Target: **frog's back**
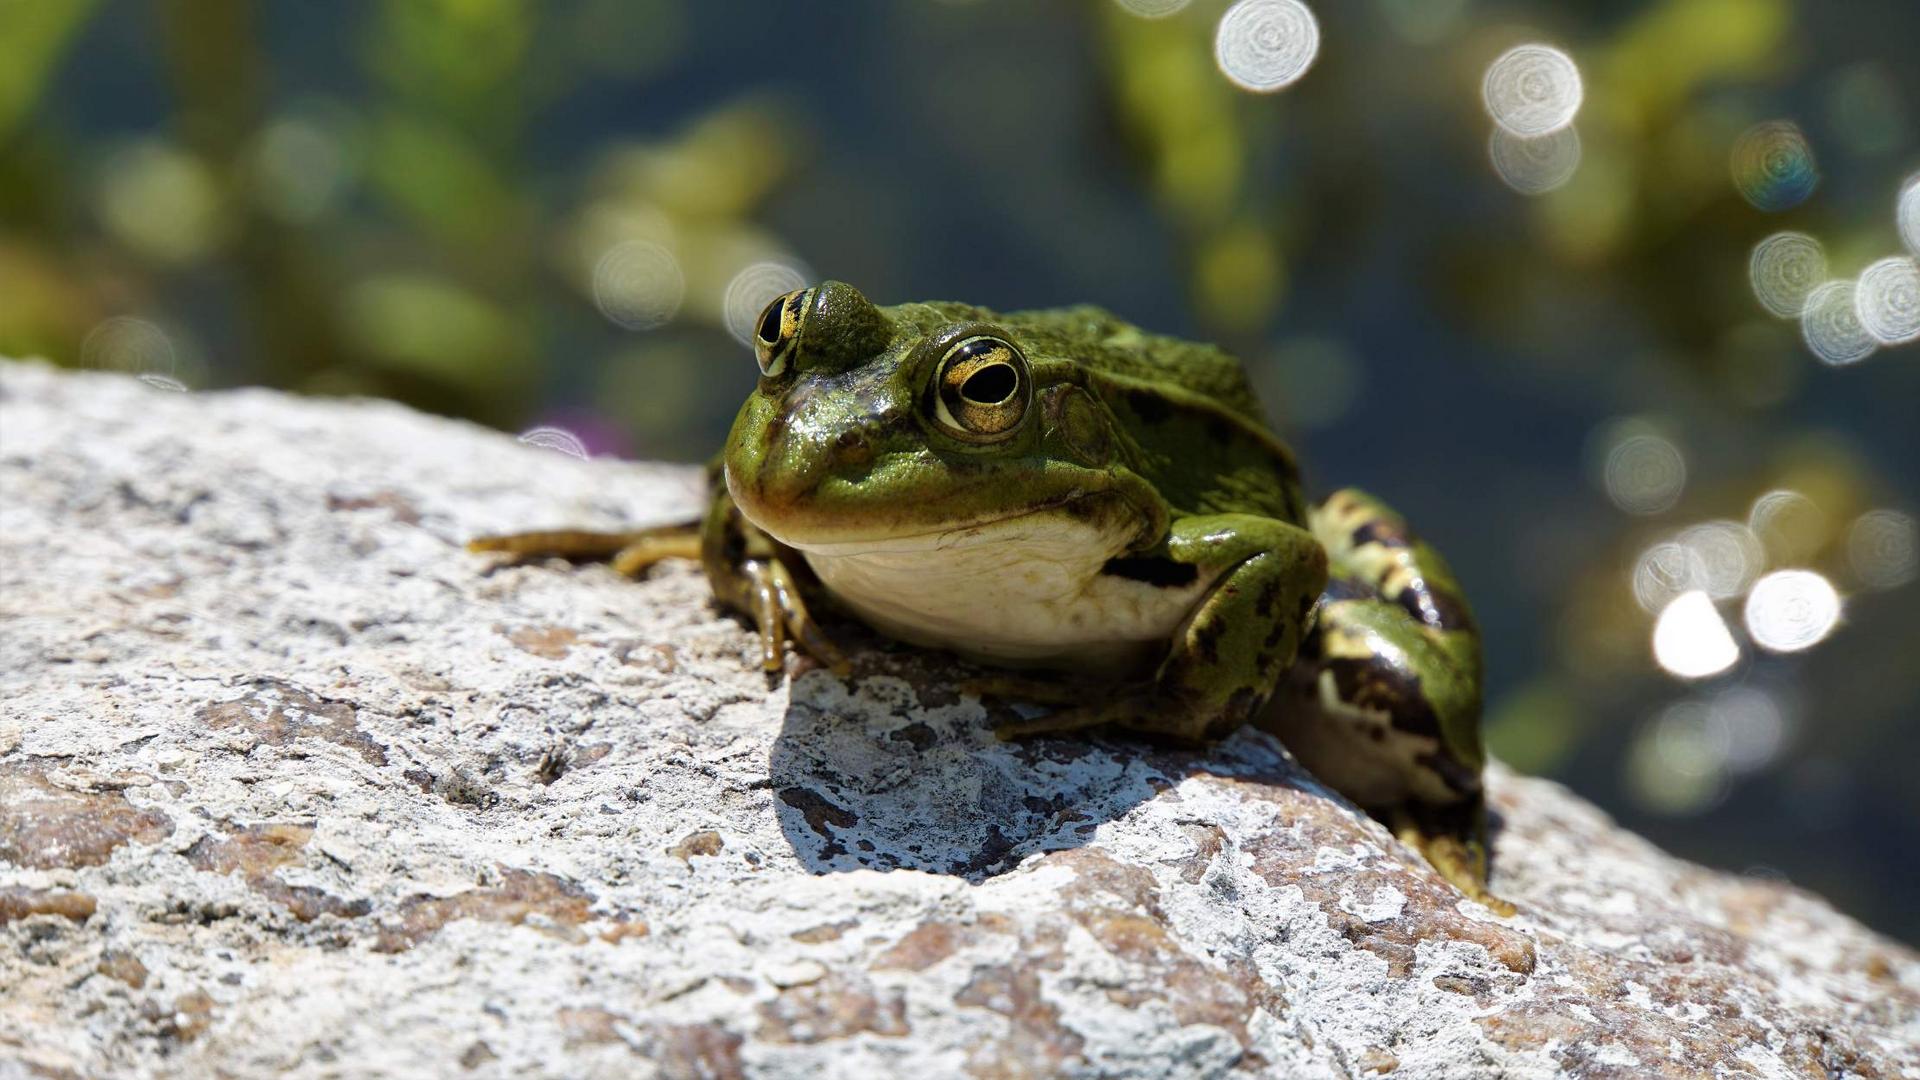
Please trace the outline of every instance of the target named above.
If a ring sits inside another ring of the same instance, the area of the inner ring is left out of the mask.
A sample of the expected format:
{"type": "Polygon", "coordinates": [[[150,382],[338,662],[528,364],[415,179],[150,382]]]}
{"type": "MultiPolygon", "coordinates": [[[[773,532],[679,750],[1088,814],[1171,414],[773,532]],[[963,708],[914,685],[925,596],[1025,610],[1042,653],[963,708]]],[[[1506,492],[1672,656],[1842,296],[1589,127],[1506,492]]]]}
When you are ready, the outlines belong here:
{"type": "Polygon", "coordinates": [[[1095,371],[1156,386],[1175,386],[1217,405],[1256,429],[1267,430],[1262,411],[1240,361],[1217,346],[1151,333],[1094,304],[1001,313],[972,305],[936,302],[901,306],[901,310],[917,310],[939,321],[978,321],[999,325],[1016,334],[1034,355],[1069,357],[1095,371]]]}

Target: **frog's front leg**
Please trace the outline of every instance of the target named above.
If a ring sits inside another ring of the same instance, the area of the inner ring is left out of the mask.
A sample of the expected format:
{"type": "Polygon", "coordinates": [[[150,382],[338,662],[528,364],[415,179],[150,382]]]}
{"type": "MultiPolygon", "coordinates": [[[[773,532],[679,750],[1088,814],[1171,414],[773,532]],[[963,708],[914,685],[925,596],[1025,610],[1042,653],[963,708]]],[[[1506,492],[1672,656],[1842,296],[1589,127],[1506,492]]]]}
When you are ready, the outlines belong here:
{"type": "Polygon", "coordinates": [[[1100,701],[998,728],[1004,738],[1110,725],[1194,743],[1223,737],[1257,714],[1293,662],[1327,575],[1327,554],[1310,532],[1288,522],[1251,515],[1225,514],[1180,518],[1172,526],[1162,556],[1197,569],[1215,580],[1177,632],[1152,681],[1100,701]]]}
{"type": "Polygon", "coordinates": [[[1373,497],[1349,489],[1332,496],[1311,515],[1314,531],[1331,555],[1332,573],[1323,604],[1294,671],[1260,725],[1279,736],[1305,768],[1377,816],[1459,889],[1498,911],[1511,906],[1489,894],[1480,731],[1480,640],[1454,577],[1438,553],[1413,536],[1400,516],[1373,497]]]}
{"type": "Polygon", "coordinates": [[[760,633],[762,667],[771,672],[784,668],[785,642],[790,636],[797,645],[836,673],[845,675],[851,667],[809,612],[795,569],[799,557],[740,516],[717,473],[709,509],[701,521],[624,531],[548,530],[477,537],[466,544],[470,551],[506,553],[521,557],[558,556],[575,559],[607,559],[618,572],[635,577],[655,563],[670,558],[700,559],[717,602],[750,618],[760,633]]]}
{"type": "Polygon", "coordinates": [[[751,618],[760,633],[762,664],[765,670],[776,673],[784,668],[785,639],[790,635],[798,646],[840,676],[849,674],[851,666],[809,612],[795,567],[800,564],[799,556],[742,516],[722,484],[717,488],[700,532],[700,558],[717,601],[751,618]]]}

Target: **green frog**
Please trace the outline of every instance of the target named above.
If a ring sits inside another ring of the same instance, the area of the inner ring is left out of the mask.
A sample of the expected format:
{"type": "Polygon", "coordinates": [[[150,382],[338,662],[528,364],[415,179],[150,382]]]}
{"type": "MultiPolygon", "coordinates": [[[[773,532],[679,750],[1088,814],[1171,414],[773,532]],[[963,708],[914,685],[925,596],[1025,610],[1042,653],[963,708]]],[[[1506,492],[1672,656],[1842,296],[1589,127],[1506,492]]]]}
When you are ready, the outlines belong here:
{"type": "Polygon", "coordinates": [[[850,285],[831,281],[775,299],[756,321],[758,378],[714,466],[710,511],[696,524],[623,533],[543,532],[475,539],[473,550],[606,558],[631,575],[666,557],[699,558],[718,600],[757,625],[763,665],[782,671],[787,641],[842,675],[848,663],[808,608],[825,600],[900,641],[948,650],[1010,673],[970,684],[980,692],[1058,707],[999,729],[1010,738],[1106,727],[1202,745],[1251,722],[1277,735],[1306,769],[1377,816],[1464,893],[1503,912],[1511,908],[1489,893],[1480,731],[1481,644],[1466,602],[1447,564],[1380,500],[1351,489],[1308,504],[1293,451],[1269,430],[1240,363],[1219,348],[1150,333],[1091,306],[1003,314],[949,301],[878,307],[850,285]]]}

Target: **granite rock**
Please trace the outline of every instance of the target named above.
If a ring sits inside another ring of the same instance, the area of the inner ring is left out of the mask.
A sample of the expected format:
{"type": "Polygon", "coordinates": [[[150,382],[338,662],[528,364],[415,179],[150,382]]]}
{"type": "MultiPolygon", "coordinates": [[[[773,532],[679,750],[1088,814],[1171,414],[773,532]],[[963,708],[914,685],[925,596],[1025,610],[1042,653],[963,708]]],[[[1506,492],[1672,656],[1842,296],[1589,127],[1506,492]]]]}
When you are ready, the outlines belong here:
{"type": "Polygon", "coordinates": [[[669,564],[636,584],[599,565],[503,564],[461,550],[472,533],[535,525],[648,523],[686,516],[700,498],[693,469],[574,458],[387,403],[307,400],[265,391],[179,394],[129,379],[0,362],[0,1076],[942,1076],[1895,1077],[1920,1075],[1920,961],[1792,886],[1709,871],[1667,856],[1556,785],[1494,770],[1496,888],[1520,908],[1508,919],[1461,899],[1377,825],[1299,770],[1270,737],[1243,732],[1208,752],[1177,752],[1115,738],[996,743],[995,709],[953,689],[959,664],[845,627],[857,669],[846,681],[798,660],[776,681],[755,670],[751,634],[711,606],[696,568],[669,564]]]}

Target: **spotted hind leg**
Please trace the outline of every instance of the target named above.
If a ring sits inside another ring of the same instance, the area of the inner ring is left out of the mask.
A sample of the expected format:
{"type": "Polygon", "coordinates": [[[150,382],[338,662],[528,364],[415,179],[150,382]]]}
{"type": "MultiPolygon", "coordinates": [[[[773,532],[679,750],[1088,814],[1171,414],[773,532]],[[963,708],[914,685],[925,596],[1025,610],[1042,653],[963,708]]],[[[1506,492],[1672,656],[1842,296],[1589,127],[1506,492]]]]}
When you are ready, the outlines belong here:
{"type": "Polygon", "coordinates": [[[1381,819],[1405,842],[1423,854],[1436,871],[1471,897],[1504,912],[1511,907],[1489,893],[1480,732],[1480,658],[1478,634],[1451,573],[1437,553],[1411,535],[1403,519],[1384,504],[1357,491],[1342,491],[1330,498],[1312,514],[1313,531],[1330,555],[1332,570],[1316,621],[1288,678],[1260,723],[1280,737],[1306,769],[1381,819]]]}

